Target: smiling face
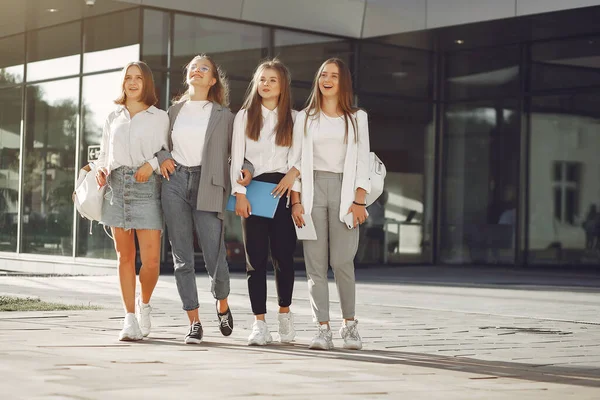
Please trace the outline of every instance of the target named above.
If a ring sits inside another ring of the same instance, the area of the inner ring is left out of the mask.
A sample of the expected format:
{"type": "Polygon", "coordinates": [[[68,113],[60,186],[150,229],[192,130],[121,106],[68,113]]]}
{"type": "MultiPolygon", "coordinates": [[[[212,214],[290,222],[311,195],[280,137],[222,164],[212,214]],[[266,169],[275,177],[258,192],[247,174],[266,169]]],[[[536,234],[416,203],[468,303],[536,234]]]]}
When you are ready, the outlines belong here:
{"type": "Polygon", "coordinates": [[[258,92],[263,100],[278,99],[281,93],[280,78],[278,73],[273,69],[269,68],[265,68],[262,72],[259,77],[258,88],[258,92]]]}
{"type": "Polygon", "coordinates": [[[210,61],[204,58],[197,57],[190,63],[187,69],[187,83],[192,86],[199,87],[208,87],[212,86],[217,82],[213,74],[215,73],[214,68],[210,61]]]}
{"type": "Polygon", "coordinates": [[[339,74],[340,74],[338,66],[334,63],[329,63],[324,66],[319,77],[318,81],[319,89],[323,97],[334,97],[338,96],[340,83],[339,78],[339,74]]]}
{"type": "Polygon", "coordinates": [[[131,65],[126,71],[124,80],[123,84],[123,88],[127,99],[137,101],[141,101],[143,93],[144,85],[144,81],[143,77],[142,72],[139,67],[135,65],[131,65]]]}

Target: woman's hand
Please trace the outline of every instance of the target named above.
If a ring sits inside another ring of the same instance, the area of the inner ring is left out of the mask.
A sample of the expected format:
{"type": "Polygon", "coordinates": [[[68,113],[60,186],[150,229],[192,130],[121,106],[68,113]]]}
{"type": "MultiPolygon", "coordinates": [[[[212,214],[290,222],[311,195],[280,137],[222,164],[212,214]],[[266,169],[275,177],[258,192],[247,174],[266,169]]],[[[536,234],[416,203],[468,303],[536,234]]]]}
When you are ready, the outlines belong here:
{"type": "Polygon", "coordinates": [[[367,214],[366,207],[364,206],[357,205],[353,203],[350,207],[348,211],[348,213],[353,213],[354,220],[353,225],[355,229],[359,224],[363,224],[366,220],[368,216],[367,214]]]}
{"type": "Polygon", "coordinates": [[[295,168],[291,168],[286,175],[282,178],[278,184],[271,193],[273,196],[281,198],[284,194],[289,197],[293,185],[298,174],[297,170],[295,168]]]}
{"type": "Polygon", "coordinates": [[[248,218],[251,214],[251,206],[245,194],[240,193],[236,193],[236,201],[235,214],[244,218],[248,218]]]}
{"type": "Polygon", "coordinates": [[[304,213],[304,208],[302,204],[300,203],[295,203],[292,207],[292,218],[297,227],[301,228],[306,225],[303,217],[304,213]]]}
{"type": "Polygon", "coordinates": [[[160,172],[163,177],[169,181],[169,177],[175,170],[176,165],[174,160],[169,158],[164,161],[163,162],[160,166],[160,172]]]}
{"type": "Polygon", "coordinates": [[[134,179],[138,182],[143,183],[147,182],[149,178],[152,174],[153,173],[153,169],[150,163],[146,162],[138,169],[134,175],[134,179]]]}
{"type": "Polygon", "coordinates": [[[106,169],[104,168],[98,168],[96,171],[96,181],[99,187],[100,188],[106,185],[106,175],[107,177],[106,169]]]}
{"type": "Polygon", "coordinates": [[[249,185],[252,179],[252,174],[246,169],[242,169],[241,172],[243,179],[241,178],[237,179],[236,182],[241,185],[245,187],[249,185]]]}

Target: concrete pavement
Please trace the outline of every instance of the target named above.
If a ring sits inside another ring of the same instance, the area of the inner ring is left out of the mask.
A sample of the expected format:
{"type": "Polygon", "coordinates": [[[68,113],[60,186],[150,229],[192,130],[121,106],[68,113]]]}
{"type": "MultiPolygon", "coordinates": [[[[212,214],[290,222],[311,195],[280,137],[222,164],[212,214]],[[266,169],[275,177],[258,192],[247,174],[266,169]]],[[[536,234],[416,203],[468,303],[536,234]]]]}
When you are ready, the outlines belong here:
{"type": "MultiPolygon", "coordinates": [[[[220,336],[206,274],[198,274],[202,318],[206,342],[196,347],[181,344],[187,328],[172,276],[161,276],[153,300],[153,330],[149,338],[140,343],[120,343],[116,339],[122,320],[117,278],[113,276],[52,277],[0,276],[0,293],[38,296],[46,301],[103,306],[101,311],[0,313],[0,399],[167,399],[193,396],[197,398],[275,398],[304,399],[317,396],[333,398],[486,399],[600,399],[600,316],[598,312],[600,281],[593,273],[577,275],[561,273],[491,270],[478,273],[468,269],[437,269],[433,266],[398,269],[358,270],[357,315],[365,349],[359,352],[343,351],[340,336],[334,335],[335,352],[315,352],[306,348],[316,328],[311,321],[305,277],[298,275],[293,306],[296,315],[297,341],[292,345],[273,345],[262,348],[245,346],[252,322],[244,275],[233,274],[230,301],[235,320],[234,334],[228,339],[220,336]]],[[[274,283],[270,280],[268,324],[276,332],[276,304],[274,283]]],[[[339,316],[339,304],[334,285],[331,281],[332,316],[339,316]]],[[[332,326],[336,331],[341,323],[337,319],[332,326]]]]}

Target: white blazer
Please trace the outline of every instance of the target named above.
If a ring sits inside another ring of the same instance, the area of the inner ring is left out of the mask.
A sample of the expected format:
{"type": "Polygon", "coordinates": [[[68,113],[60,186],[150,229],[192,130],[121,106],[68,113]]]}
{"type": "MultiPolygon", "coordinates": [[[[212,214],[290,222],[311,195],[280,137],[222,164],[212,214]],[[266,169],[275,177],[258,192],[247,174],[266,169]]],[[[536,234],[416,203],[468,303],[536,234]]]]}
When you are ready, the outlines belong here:
{"type": "MultiPolygon", "coordinates": [[[[368,172],[370,147],[369,142],[368,117],[365,111],[359,110],[354,115],[358,131],[358,141],[353,140],[355,136],[353,124],[349,121],[347,150],[344,164],[341,193],[339,218],[341,222],[355,199],[356,188],[362,188],[370,193],[370,184],[368,172]]],[[[299,112],[294,123],[293,142],[289,167],[294,167],[301,172],[292,189],[301,193],[301,200],[306,214],[311,214],[313,205],[314,190],[313,147],[313,138],[318,129],[319,120],[318,115],[310,117],[304,133],[304,127],[307,116],[307,109],[299,112]]]]}

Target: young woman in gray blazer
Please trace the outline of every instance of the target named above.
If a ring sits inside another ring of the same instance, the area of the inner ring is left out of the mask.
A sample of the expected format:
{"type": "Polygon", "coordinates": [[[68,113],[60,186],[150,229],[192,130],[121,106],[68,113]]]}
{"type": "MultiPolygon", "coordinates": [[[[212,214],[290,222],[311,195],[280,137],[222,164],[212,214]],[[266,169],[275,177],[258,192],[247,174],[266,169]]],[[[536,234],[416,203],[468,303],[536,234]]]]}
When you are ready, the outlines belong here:
{"type": "Polygon", "coordinates": [[[186,69],[187,92],[168,110],[170,122],[168,148],[157,154],[164,179],[162,190],[162,206],[172,249],[177,288],[190,322],[189,330],[184,340],[188,344],[202,343],[203,332],[198,311],[199,306],[194,267],[194,228],[203,252],[206,268],[210,277],[212,294],[215,298],[220,331],[225,336],[230,336],[233,328],[233,319],[227,300],[230,290],[229,268],[226,259],[223,215],[230,192],[228,159],[230,154],[234,114],[226,107],[228,103],[228,87],[224,74],[212,59],[204,54],[191,60],[186,69]]]}

